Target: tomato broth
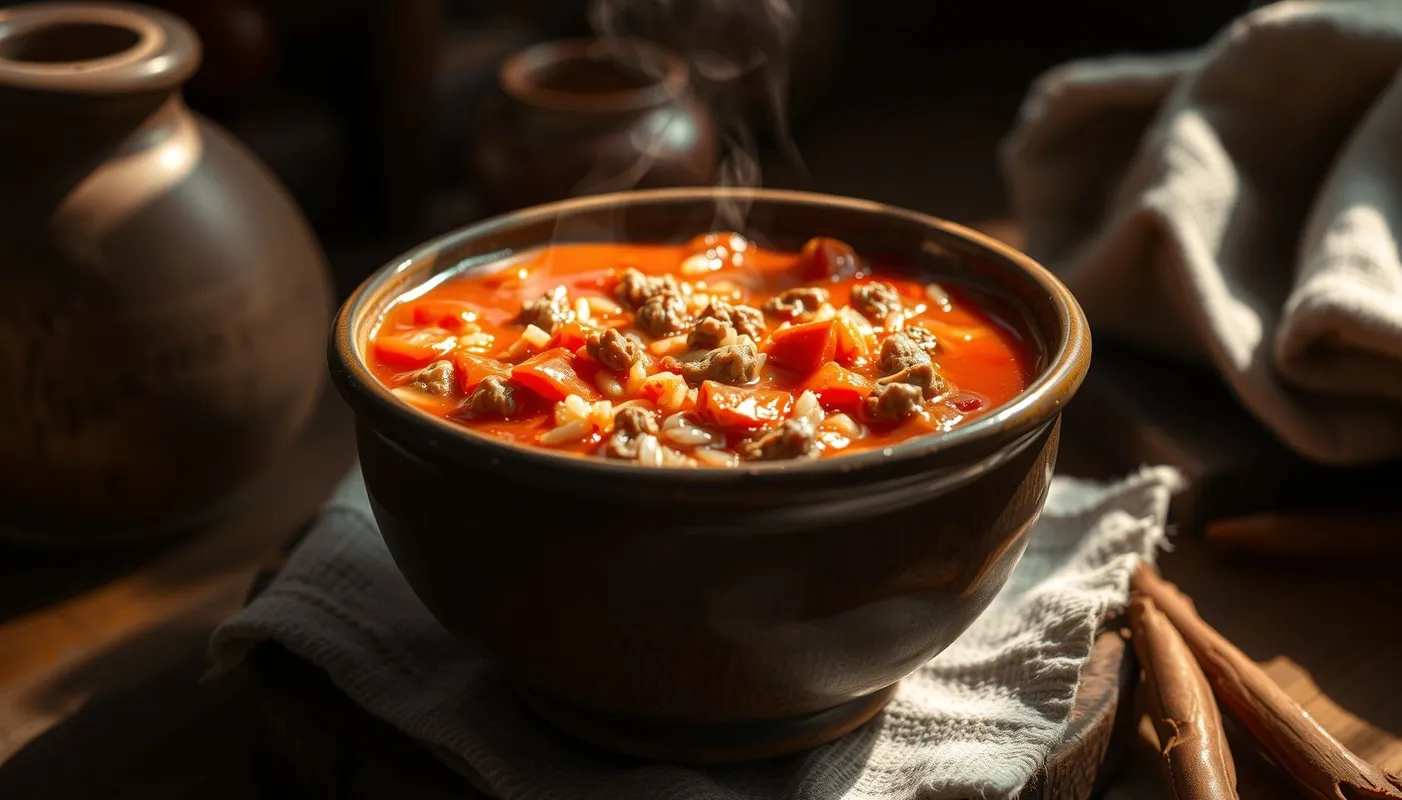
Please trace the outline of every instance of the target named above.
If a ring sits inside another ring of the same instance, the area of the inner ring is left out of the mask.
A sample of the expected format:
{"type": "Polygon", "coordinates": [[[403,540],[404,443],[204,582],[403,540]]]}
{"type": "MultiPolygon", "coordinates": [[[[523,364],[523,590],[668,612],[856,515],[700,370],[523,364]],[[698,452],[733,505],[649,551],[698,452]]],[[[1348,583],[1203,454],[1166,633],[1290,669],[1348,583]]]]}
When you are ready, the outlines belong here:
{"type": "Polygon", "coordinates": [[[838,240],[814,238],[797,253],[760,248],[734,233],[712,233],[682,245],[560,244],[512,257],[492,268],[471,270],[401,299],[387,310],[371,338],[367,356],[375,376],[407,403],[487,435],[522,445],[655,466],[724,467],[748,462],[816,458],[887,447],[916,436],[945,431],[987,413],[1020,393],[1034,377],[1037,352],[1021,321],[992,297],[941,276],[919,275],[860,255],[838,240]]]}

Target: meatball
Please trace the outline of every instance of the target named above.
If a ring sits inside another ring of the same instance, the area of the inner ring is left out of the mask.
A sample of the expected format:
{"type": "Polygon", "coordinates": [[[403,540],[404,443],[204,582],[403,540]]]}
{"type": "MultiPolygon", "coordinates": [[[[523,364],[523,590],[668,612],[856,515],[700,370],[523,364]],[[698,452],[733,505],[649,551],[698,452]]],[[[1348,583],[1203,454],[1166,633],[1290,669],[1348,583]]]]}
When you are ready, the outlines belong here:
{"type": "Polygon", "coordinates": [[[739,448],[741,457],[747,460],[779,460],[816,457],[818,452],[816,431],[810,422],[800,419],[787,419],[779,426],[754,439],[742,443],[739,448]]]}
{"type": "Polygon", "coordinates": [[[856,285],[851,292],[851,306],[873,323],[882,324],[889,317],[902,311],[901,298],[895,287],[885,282],[874,281],[856,285]]]}
{"type": "Polygon", "coordinates": [[[680,288],[675,278],[670,275],[655,277],[646,275],[635,268],[628,268],[620,276],[614,291],[615,298],[621,303],[632,308],[640,308],[648,299],[665,292],[680,294],[680,288]]]}
{"type": "Polygon", "coordinates": [[[447,360],[440,360],[432,363],[415,373],[408,386],[419,391],[436,396],[448,396],[454,393],[455,387],[455,369],[453,363],[447,360]]]}
{"type": "Polygon", "coordinates": [[[664,291],[650,297],[637,308],[634,321],[638,328],[654,338],[664,337],[674,335],[686,329],[691,323],[686,301],[678,292],[664,291]]]}
{"type": "Polygon", "coordinates": [[[791,321],[797,321],[810,316],[827,301],[829,296],[827,290],[817,287],[801,287],[788,290],[768,300],[763,307],[764,311],[779,318],[791,321]]]}
{"type": "Polygon", "coordinates": [[[620,372],[626,372],[638,361],[642,358],[642,351],[638,344],[614,328],[601,332],[592,332],[587,335],[585,346],[587,353],[605,367],[620,372]]]}
{"type": "Polygon", "coordinates": [[[516,411],[515,388],[503,378],[494,375],[485,377],[477,386],[463,404],[462,409],[472,416],[477,417],[493,416],[502,417],[509,416],[516,411]]]}
{"type": "Polygon", "coordinates": [[[879,364],[884,374],[890,375],[913,366],[930,363],[930,357],[915,341],[903,333],[896,333],[888,336],[883,342],[880,354],[879,364]]]}
{"type": "Polygon", "coordinates": [[[877,420],[901,421],[919,412],[923,406],[924,396],[922,391],[919,387],[900,382],[890,382],[878,385],[875,391],[866,399],[866,411],[869,416],[877,420]]]}
{"type": "Polygon", "coordinates": [[[659,430],[653,415],[645,409],[634,406],[630,406],[619,410],[614,416],[612,433],[604,446],[604,454],[608,457],[628,460],[637,459],[640,437],[645,434],[656,436],[659,430]]]}
{"type": "Polygon", "coordinates": [[[567,289],[563,286],[558,286],[536,299],[524,303],[515,321],[521,324],[533,325],[551,333],[557,325],[570,321],[573,317],[573,312],[570,306],[567,289]]]}
{"type": "Polygon", "coordinates": [[[672,357],[664,358],[660,366],[663,370],[680,374],[690,384],[695,385],[707,380],[733,385],[749,384],[757,380],[762,362],[753,345],[745,343],[717,347],[695,362],[683,362],[672,357]]]}

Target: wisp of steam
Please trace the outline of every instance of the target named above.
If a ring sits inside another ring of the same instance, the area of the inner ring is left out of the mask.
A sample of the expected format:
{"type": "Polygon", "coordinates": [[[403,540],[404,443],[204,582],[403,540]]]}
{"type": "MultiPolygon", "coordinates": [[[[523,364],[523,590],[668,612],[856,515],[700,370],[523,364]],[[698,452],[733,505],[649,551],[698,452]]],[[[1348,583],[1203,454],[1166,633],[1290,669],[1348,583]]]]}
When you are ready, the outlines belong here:
{"type": "MultiPolygon", "coordinates": [[[[689,64],[694,88],[699,88],[714,117],[721,139],[721,160],[714,179],[715,186],[736,189],[756,189],[762,184],[757,138],[747,114],[757,90],[768,118],[768,126],[789,158],[799,160],[788,133],[787,114],[790,44],[800,25],[800,0],[592,0],[588,17],[596,34],[625,55],[631,42],[644,39],[670,48],[689,64]]],[[[741,229],[748,209],[748,199],[719,202],[715,224],[716,229],[741,229]]],[[[591,176],[589,189],[596,191],[602,186],[615,189],[631,188],[650,165],[642,162],[622,176],[591,176]]]]}

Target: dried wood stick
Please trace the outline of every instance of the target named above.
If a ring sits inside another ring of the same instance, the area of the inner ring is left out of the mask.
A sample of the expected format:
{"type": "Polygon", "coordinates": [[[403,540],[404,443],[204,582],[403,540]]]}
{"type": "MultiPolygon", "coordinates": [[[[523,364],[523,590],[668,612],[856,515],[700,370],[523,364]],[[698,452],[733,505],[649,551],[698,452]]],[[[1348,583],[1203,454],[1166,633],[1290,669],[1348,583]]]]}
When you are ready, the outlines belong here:
{"type": "Polygon", "coordinates": [[[1144,674],[1151,716],[1158,735],[1166,775],[1174,800],[1232,800],[1237,799],[1235,766],[1212,689],[1187,644],[1165,616],[1147,596],[1138,596],[1130,603],[1129,612],[1135,650],[1144,674]]]}
{"type": "Polygon", "coordinates": [[[1328,800],[1354,800],[1364,798],[1388,798],[1402,800],[1402,780],[1359,758],[1331,735],[1253,661],[1199,617],[1190,599],[1146,564],[1138,569],[1131,584],[1135,591],[1152,599],[1182,636],[1202,668],[1223,707],[1246,728],[1259,745],[1287,772],[1293,781],[1311,796],[1328,800]]]}
{"type": "Polygon", "coordinates": [[[1321,560],[1344,561],[1402,560],[1402,517],[1373,516],[1353,514],[1299,514],[1265,513],[1219,520],[1206,525],[1205,538],[1215,546],[1242,552],[1317,563],[1321,560]]]}

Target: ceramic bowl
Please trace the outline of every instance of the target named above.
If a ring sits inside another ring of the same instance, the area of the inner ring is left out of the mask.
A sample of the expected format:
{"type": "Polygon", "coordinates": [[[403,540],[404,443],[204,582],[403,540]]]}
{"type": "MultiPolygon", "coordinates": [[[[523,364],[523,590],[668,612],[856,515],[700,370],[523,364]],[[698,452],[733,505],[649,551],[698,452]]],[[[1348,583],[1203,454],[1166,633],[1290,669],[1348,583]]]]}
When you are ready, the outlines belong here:
{"type": "Polygon", "coordinates": [[[638,757],[717,763],[771,756],[812,747],[846,733],[879,713],[898,681],[953,642],[990,603],[1017,564],[1046,495],[1057,451],[1060,413],[1083,380],[1091,354],[1087,323],[1072,294],[1045,269],[1015,250],[967,228],[912,212],[860,200],[791,192],[671,189],[605,195],[533,208],[472,225],[421,246],[377,271],[346,301],[336,321],[329,356],[333,380],[355,412],[360,458],[374,514],[395,561],[418,596],[444,626],[484,653],[544,718],[587,741],[638,757]],[[761,244],[794,249],[815,234],[845,239],[861,252],[887,254],[913,266],[930,266],[999,294],[1024,313],[1038,351],[1038,374],[1029,388],[1010,402],[951,432],[914,439],[884,450],[800,463],[770,463],[735,469],[646,468],[513,446],[433,417],[400,401],[373,378],[365,363],[366,340],[387,304],[449,270],[474,268],[505,254],[559,241],[679,241],[732,223],[743,215],[742,233],[761,244]]]}

